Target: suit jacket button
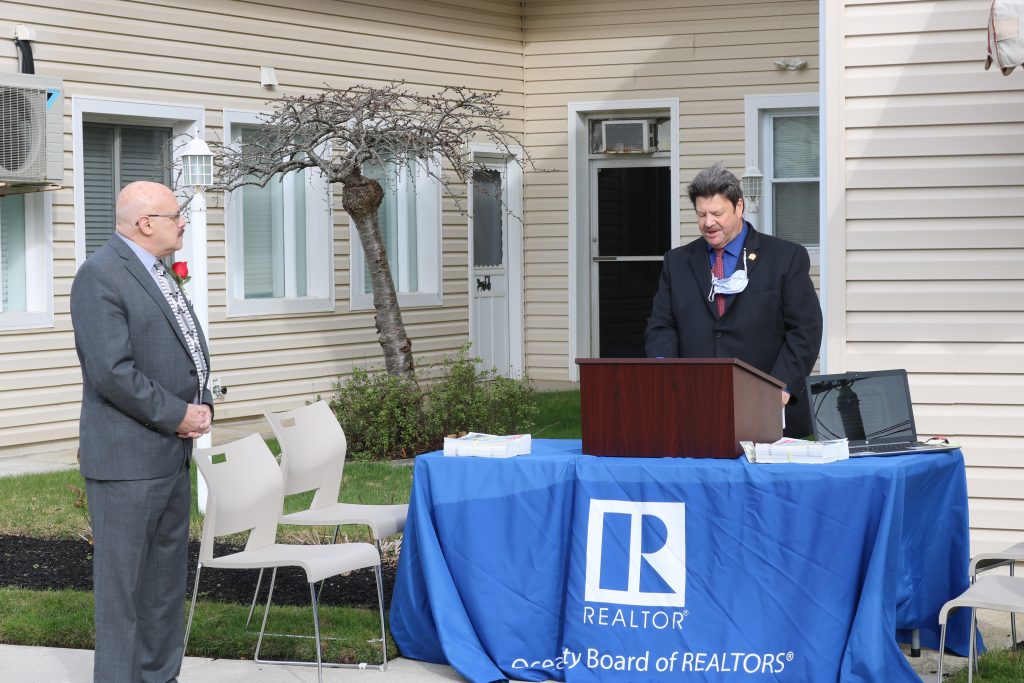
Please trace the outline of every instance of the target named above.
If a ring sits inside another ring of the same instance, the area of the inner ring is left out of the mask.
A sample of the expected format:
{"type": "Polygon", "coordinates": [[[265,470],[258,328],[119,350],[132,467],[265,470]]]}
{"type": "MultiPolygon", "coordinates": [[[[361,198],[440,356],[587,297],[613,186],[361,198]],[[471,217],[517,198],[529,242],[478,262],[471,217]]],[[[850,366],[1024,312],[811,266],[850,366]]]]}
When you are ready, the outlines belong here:
{"type": "Polygon", "coordinates": [[[196,376],[197,373],[195,369],[193,368],[191,369],[190,370],[190,375],[195,376],[196,376]]]}

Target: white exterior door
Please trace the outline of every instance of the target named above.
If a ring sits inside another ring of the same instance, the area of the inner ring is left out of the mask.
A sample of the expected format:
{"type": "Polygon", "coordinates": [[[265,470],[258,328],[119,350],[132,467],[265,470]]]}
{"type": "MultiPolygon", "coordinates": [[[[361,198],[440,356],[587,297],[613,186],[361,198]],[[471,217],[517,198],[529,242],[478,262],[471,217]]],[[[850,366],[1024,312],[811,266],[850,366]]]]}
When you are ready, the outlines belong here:
{"type": "Polygon", "coordinates": [[[508,233],[509,217],[507,177],[504,163],[487,164],[487,168],[473,173],[470,212],[470,334],[473,354],[481,358],[483,369],[495,368],[501,376],[510,376],[510,333],[508,258],[508,233]]]}

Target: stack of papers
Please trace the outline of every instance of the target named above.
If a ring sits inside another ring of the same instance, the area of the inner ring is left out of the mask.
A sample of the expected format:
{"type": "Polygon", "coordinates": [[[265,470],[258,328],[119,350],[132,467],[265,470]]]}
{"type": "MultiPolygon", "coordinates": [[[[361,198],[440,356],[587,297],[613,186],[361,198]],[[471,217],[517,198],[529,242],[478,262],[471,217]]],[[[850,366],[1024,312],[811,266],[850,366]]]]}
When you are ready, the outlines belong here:
{"type": "Polygon", "coordinates": [[[749,462],[764,463],[827,463],[850,458],[847,438],[825,441],[811,441],[788,438],[784,438],[772,443],[759,443],[741,442],[749,462]]]}
{"type": "Polygon", "coordinates": [[[444,456],[472,456],[501,458],[529,454],[531,450],[531,434],[503,435],[494,435],[472,432],[460,437],[445,437],[444,442],[444,456]]]}

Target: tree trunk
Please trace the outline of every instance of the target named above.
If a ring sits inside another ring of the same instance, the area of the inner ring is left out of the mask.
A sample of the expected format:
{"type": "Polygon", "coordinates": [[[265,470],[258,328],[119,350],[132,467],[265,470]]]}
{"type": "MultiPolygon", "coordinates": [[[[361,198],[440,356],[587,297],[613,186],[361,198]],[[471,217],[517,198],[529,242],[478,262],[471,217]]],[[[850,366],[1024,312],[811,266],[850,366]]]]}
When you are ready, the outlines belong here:
{"type": "MultiPolygon", "coordinates": [[[[376,311],[375,321],[380,345],[383,351],[387,372],[414,381],[414,362],[411,350],[412,345],[405,331],[397,296],[378,222],[378,212],[384,196],[382,188],[376,180],[367,178],[356,171],[343,178],[342,205],[355,223],[365,257],[365,267],[371,275],[373,300],[376,311]]],[[[352,282],[352,290],[357,289],[358,283],[352,282]]]]}

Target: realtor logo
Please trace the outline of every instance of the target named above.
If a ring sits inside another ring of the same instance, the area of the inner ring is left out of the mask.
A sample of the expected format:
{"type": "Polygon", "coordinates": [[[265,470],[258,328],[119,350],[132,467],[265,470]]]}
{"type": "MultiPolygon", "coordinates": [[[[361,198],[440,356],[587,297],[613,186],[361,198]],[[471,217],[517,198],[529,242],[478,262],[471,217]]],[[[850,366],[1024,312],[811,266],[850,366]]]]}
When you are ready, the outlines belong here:
{"type": "Polygon", "coordinates": [[[685,504],[670,502],[639,502],[591,499],[589,512],[586,559],[585,601],[661,607],[683,607],[685,603],[685,504]]]}

